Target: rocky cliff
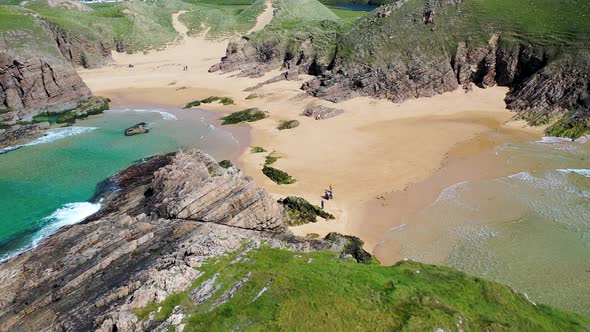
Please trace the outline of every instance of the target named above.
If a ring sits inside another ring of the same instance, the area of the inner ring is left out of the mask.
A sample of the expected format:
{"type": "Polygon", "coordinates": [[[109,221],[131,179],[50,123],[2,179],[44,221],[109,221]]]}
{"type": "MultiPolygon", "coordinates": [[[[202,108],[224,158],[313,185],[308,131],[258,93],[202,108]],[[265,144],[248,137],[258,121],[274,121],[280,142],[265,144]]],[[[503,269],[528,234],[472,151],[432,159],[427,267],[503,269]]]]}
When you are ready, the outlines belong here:
{"type": "MultiPolygon", "coordinates": [[[[590,51],[584,24],[579,28],[558,26],[551,22],[538,22],[539,18],[534,17],[527,21],[531,26],[514,27],[497,18],[482,5],[472,1],[444,0],[409,0],[395,1],[376,10],[337,37],[333,44],[332,58],[317,57],[317,41],[293,38],[286,51],[275,43],[269,32],[267,44],[262,42],[263,37],[257,36],[254,41],[245,39],[229,45],[226,57],[211,70],[242,70],[244,74],[258,73],[269,66],[286,68],[317,75],[316,79],[305,83],[302,88],[310,94],[336,103],[355,96],[371,96],[401,102],[411,98],[427,97],[475,84],[483,88],[498,85],[510,87],[510,91],[506,98],[507,107],[517,112],[519,117],[528,120],[533,126],[560,120],[547,131],[552,135],[577,137],[590,130],[590,51]]],[[[537,12],[550,11],[551,19],[575,9],[562,4],[559,11],[532,4],[537,12]]],[[[522,18],[531,15],[518,6],[512,9],[522,18]]]]}
{"type": "Polygon", "coordinates": [[[65,228],[34,250],[0,265],[0,330],[23,331],[87,331],[97,329],[108,331],[152,330],[157,322],[149,320],[141,322],[131,310],[144,307],[151,302],[160,302],[172,293],[187,289],[200,274],[199,266],[206,260],[240,248],[245,242],[255,247],[264,242],[272,246],[306,251],[315,248],[326,248],[327,244],[322,241],[296,238],[287,233],[284,221],[286,217],[283,207],[264,191],[256,187],[252,179],[244,176],[234,167],[227,169],[221,167],[210,157],[196,150],[157,156],[143,163],[132,166],[100,184],[96,200],[102,200],[101,210],[80,224],[65,228]]]}
{"type": "Polygon", "coordinates": [[[79,101],[89,98],[92,94],[70,64],[57,61],[48,61],[38,58],[31,58],[25,59],[12,56],[4,52],[0,52],[0,121],[11,124],[20,121],[30,121],[33,115],[46,111],[57,112],[74,108],[79,101]]]}

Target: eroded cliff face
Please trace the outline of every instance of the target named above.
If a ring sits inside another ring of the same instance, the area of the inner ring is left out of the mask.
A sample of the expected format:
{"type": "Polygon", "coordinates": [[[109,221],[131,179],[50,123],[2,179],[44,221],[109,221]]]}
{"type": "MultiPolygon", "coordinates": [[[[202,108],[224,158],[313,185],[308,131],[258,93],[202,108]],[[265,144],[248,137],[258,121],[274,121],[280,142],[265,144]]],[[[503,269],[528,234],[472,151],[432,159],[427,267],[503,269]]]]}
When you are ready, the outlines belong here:
{"type": "Polygon", "coordinates": [[[69,32],[58,25],[49,23],[47,23],[45,28],[50,36],[53,36],[56,44],[62,55],[74,65],[86,68],[96,68],[105,65],[111,58],[112,44],[107,41],[93,41],[81,38],[69,32]]]}
{"type": "Polygon", "coordinates": [[[321,241],[296,238],[286,232],[283,207],[264,191],[255,187],[252,179],[244,176],[236,168],[222,169],[211,157],[195,150],[186,152],[172,153],[155,157],[144,163],[132,166],[100,184],[99,188],[108,188],[107,192],[99,194],[96,199],[102,199],[102,209],[82,223],[62,230],[33,251],[22,255],[0,265],[0,329],[16,331],[84,331],[99,329],[106,331],[152,330],[159,324],[151,320],[139,322],[131,310],[144,307],[151,301],[160,302],[172,293],[186,289],[201,273],[198,268],[206,260],[240,248],[245,242],[258,247],[263,241],[271,246],[300,250],[326,248],[327,244],[321,241]]]}
{"type": "MultiPolygon", "coordinates": [[[[397,1],[381,7],[362,20],[334,44],[334,58],[322,61],[314,55],[313,42],[292,44],[289,49],[296,51],[289,53],[272,43],[251,42],[247,39],[231,44],[221,63],[212,67],[212,71],[220,70],[227,71],[241,70],[241,74],[248,75],[254,73],[259,76],[261,71],[280,67],[316,75],[315,79],[303,84],[302,89],[314,96],[334,102],[338,102],[357,96],[370,96],[400,102],[413,98],[428,97],[474,84],[483,88],[499,85],[509,87],[510,91],[506,98],[507,107],[517,112],[519,117],[527,120],[534,125],[545,124],[560,118],[559,125],[566,129],[579,126],[578,134],[590,129],[590,83],[590,50],[586,48],[538,45],[503,37],[502,31],[477,31],[482,36],[488,36],[487,45],[475,46],[461,32],[446,36],[434,33],[440,29],[440,12],[446,10],[446,20],[455,23],[462,18],[448,13],[454,10],[460,13],[462,0],[434,0],[425,2],[425,7],[418,11],[403,7],[407,1],[397,1]],[[404,44],[403,33],[415,33],[407,40],[417,40],[416,44],[408,41],[404,44]],[[455,39],[459,40],[448,45],[443,44],[455,39]],[[398,45],[404,45],[405,49],[399,50],[398,45]]],[[[571,130],[550,130],[549,133],[569,137],[571,130]]]]}
{"type": "Polygon", "coordinates": [[[0,121],[10,124],[20,120],[29,121],[34,114],[45,111],[57,112],[74,108],[78,102],[93,95],[70,64],[57,61],[48,62],[40,58],[22,59],[11,56],[7,53],[0,52],[0,121]]]}

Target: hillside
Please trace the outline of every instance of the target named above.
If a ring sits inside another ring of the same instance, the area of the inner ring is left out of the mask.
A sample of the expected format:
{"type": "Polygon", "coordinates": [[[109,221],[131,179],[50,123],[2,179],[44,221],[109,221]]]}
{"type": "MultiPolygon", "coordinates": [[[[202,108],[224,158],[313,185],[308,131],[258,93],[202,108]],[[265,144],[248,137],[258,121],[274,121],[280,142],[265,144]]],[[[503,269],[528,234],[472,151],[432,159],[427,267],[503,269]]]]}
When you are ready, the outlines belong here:
{"type": "Polygon", "coordinates": [[[171,296],[159,304],[151,303],[147,308],[134,311],[139,318],[146,319],[152,313],[154,327],[166,320],[161,326],[184,324],[184,331],[326,330],[339,331],[353,330],[374,331],[433,331],[437,330],[496,331],[510,330],[527,331],[589,331],[590,321],[582,317],[557,311],[546,306],[532,304],[525,297],[502,285],[466,275],[448,268],[421,264],[416,262],[402,262],[392,267],[382,267],[377,264],[363,264],[350,260],[340,260],[334,252],[299,253],[266,247],[252,250],[247,244],[243,249],[218,259],[213,259],[200,268],[203,273],[188,290],[171,296]]]}
{"type": "Polygon", "coordinates": [[[337,69],[344,74],[329,74],[320,81],[327,86],[311,91],[315,95],[334,100],[346,98],[352,93],[382,97],[397,101],[435,94],[455,89],[457,85],[472,83],[484,87],[497,84],[511,87],[506,101],[509,108],[519,112],[520,117],[535,125],[550,123],[560,119],[559,123],[549,128],[548,133],[556,136],[579,137],[590,129],[590,115],[587,80],[583,79],[588,74],[590,35],[590,20],[585,18],[590,12],[590,5],[583,1],[571,1],[563,2],[545,1],[526,2],[477,0],[435,2],[419,0],[411,0],[382,7],[341,37],[336,58],[337,69]]]}
{"type": "Polygon", "coordinates": [[[230,70],[246,68],[245,74],[258,73],[262,67],[282,67],[319,76],[316,80],[306,83],[304,89],[315,96],[336,102],[360,95],[367,95],[399,102],[412,98],[430,96],[454,90],[462,86],[468,89],[470,83],[483,87],[498,85],[511,87],[506,100],[507,106],[532,125],[554,124],[546,131],[553,136],[578,137],[590,131],[590,107],[588,79],[590,63],[589,49],[590,45],[590,4],[580,0],[560,2],[546,0],[523,3],[505,0],[408,0],[392,2],[356,20],[331,21],[330,15],[320,20],[301,16],[306,28],[301,30],[297,24],[280,24],[278,20],[250,40],[228,46],[230,56],[223,59],[220,68],[230,70]],[[277,33],[272,27],[291,32],[277,33]],[[253,64],[261,68],[252,71],[253,64]]]}

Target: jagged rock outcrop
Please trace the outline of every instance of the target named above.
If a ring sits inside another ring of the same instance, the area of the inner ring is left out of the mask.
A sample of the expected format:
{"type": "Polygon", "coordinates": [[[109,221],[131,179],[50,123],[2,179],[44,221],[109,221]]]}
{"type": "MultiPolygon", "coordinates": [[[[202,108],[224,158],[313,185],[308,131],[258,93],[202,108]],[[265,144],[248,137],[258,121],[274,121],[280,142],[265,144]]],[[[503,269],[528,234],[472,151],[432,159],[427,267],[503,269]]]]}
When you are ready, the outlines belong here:
{"type": "MultiPolygon", "coordinates": [[[[69,32],[58,25],[57,24],[47,23],[47,29],[50,35],[54,36],[56,44],[62,55],[74,65],[82,66],[85,68],[95,68],[105,65],[111,58],[112,46],[110,42],[102,40],[94,41],[81,38],[69,32]]],[[[117,45],[117,51],[122,48],[123,44],[117,45]]]]}
{"type": "Polygon", "coordinates": [[[5,118],[11,118],[7,123],[14,123],[20,120],[28,121],[36,113],[45,111],[56,112],[74,108],[80,101],[89,98],[92,94],[73,68],[68,63],[52,62],[47,62],[42,59],[29,59],[25,60],[11,56],[5,52],[0,52],[0,114],[5,118]]]}
{"type": "Polygon", "coordinates": [[[302,89],[314,96],[334,102],[338,102],[357,96],[370,96],[402,102],[408,99],[432,96],[474,84],[483,88],[499,85],[509,87],[510,91],[506,99],[507,107],[518,112],[518,117],[528,120],[532,124],[545,124],[561,118],[558,128],[547,130],[552,135],[579,136],[590,129],[590,111],[588,105],[588,80],[590,59],[588,45],[553,45],[514,38],[520,32],[506,31],[490,26],[470,22],[478,17],[462,0],[424,0],[422,8],[403,0],[399,0],[383,6],[363,18],[350,30],[340,35],[334,43],[334,57],[330,60],[318,61],[313,38],[303,43],[296,39],[281,43],[272,38],[272,34],[252,40],[245,38],[231,45],[222,61],[210,69],[226,71],[240,70],[242,75],[261,76],[264,71],[281,67],[296,72],[314,74],[316,78],[303,84],[302,89]],[[291,51],[284,51],[284,45],[294,46],[291,51]]]}
{"type": "Polygon", "coordinates": [[[277,38],[264,38],[260,40],[250,40],[247,36],[240,39],[230,41],[226,51],[226,55],[222,58],[220,63],[213,65],[208,72],[218,72],[216,71],[228,72],[239,71],[239,76],[256,77],[262,77],[266,72],[280,67],[288,70],[284,77],[277,77],[277,81],[284,79],[297,79],[297,73],[307,73],[314,74],[320,71],[322,66],[318,64],[317,55],[315,52],[312,38],[307,38],[300,40],[293,40],[285,43],[277,38]]]}
{"type": "Polygon", "coordinates": [[[206,260],[240,248],[245,241],[257,247],[262,241],[274,247],[283,247],[295,250],[325,249],[331,246],[328,242],[297,238],[285,232],[283,208],[268,194],[254,186],[253,180],[244,176],[235,168],[223,169],[210,157],[197,150],[156,156],[143,163],[132,166],[100,184],[99,189],[108,191],[99,194],[96,199],[102,199],[102,209],[82,223],[65,228],[35,249],[0,265],[0,330],[23,331],[122,331],[153,330],[154,321],[138,322],[131,309],[144,307],[151,301],[160,302],[171,293],[186,289],[200,274],[198,267],[206,260]]]}

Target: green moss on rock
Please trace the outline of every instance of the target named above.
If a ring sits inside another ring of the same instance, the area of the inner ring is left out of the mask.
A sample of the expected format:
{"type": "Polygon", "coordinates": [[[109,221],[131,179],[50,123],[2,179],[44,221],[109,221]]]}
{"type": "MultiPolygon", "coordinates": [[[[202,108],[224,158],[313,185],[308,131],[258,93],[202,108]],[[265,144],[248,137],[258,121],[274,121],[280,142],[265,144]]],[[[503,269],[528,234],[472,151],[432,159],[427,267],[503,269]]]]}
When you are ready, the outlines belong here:
{"type": "Polygon", "coordinates": [[[258,108],[250,108],[241,111],[235,112],[227,116],[220,118],[223,120],[222,125],[236,124],[243,122],[252,122],[260,120],[266,118],[266,114],[258,108]]]}
{"type": "Polygon", "coordinates": [[[234,166],[232,162],[229,160],[224,160],[220,162],[219,161],[219,166],[221,166],[221,167],[226,169],[234,166]]]}
{"type": "Polygon", "coordinates": [[[263,148],[258,146],[254,147],[253,146],[250,150],[251,153],[262,153],[267,151],[263,148]]]}
{"type": "Polygon", "coordinates": [[[269,178],[276,183],[280,185],[287,184],[291,184],[296,182],[297,181],[293,178],[287,173],[281,170],[268,166],[264,165],[262,172],[269,178]]]}
{"type": "Polygon", "coordinates": [[[290,196],[278,201],[285,207],[290,219],[288,223],[291,226],[317,222],[317,216],[327,220],[334,219],[333,215],[324,211],[319,207],[310,203],[306,200],[300,197],[290,196]]]}
{"type": "Polygon", "coordinates": [[[277,128],[279,130],[283,130],[295,128],[299,126],[300,124],[301,123],[297,120],[291,120],[287,121],[282,121],[277,128]]]}

